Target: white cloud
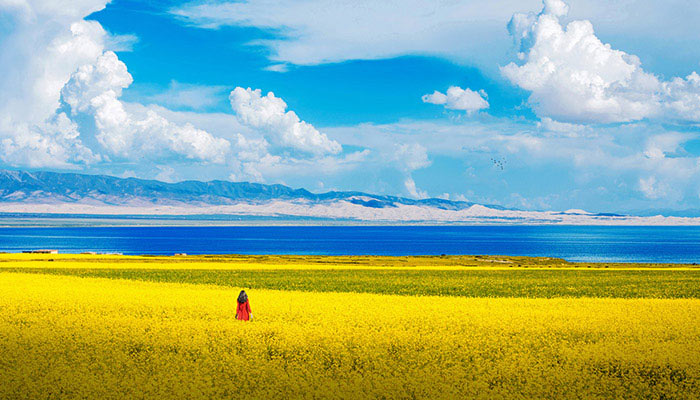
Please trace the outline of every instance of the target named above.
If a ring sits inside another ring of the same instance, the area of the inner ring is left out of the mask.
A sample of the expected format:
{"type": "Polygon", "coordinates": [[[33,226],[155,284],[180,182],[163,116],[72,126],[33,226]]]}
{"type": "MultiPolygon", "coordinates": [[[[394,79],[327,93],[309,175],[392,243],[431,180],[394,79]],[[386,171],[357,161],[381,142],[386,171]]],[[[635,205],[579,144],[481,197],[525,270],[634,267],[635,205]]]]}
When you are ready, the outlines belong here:
{"type": "Polygon", "coordinates": [[[13,135],[5,138],[0,138],[0,158],[6,163],[13,165],[23,165],[36,168],[45,167],[71,168],[75,164],[88,164],[100,161],[101,157],[95,154],[78,140],[79,133],[76,125],[64,113],[60,113],[41,124],[30,126],[23,124],[14,125],[13,135]]]}
{"type": "Polygon", "coordinates": [[[96,137],[100,144],[112,155],[129,159],[140,158],[155,158],[165,156],[168,151],[191,159],[219,163],[224,162],[230,145],[227,140],[214,137],[207,132],[196,128],[189,123],[182,125],[174,124],[153,110],[144,110],[140,112],[137,106],[129,109],[119,100],[122,90],[131,84],[132,78],[128,72],[125,64],[118,59],[115,53],[108,51],[99,57],[94,64],[84,65],[77,70],[62,90],[62,99],[70,108],[72,114],[87,114],[93,117],[97,131],[96,137]]]}
{"type": "Polygon", "coordinates": [[[50,1],[20,2],[0,2],[0,16],[6,24],[0,39],[0,93],[5,94],[0,96],[0,157],[4,162],[14,165],[69,167],[76,163],[87,163],[99,160],[99,156],[94,154],[81,142],[77,126],[58,110],[61,89],[75,69],[84,64],[93,62],[102,52],[110,37],[98,22],[81,20],[85,15],[104,8],[106,1],[77,1],[64,4],[50,1]]]}
{"type": "MultiPolygon", "coordinates": [[[[648,208],[656,201],[655,207],[695,207],[700,186],[700,158],[683,149],[696,138],[694,133],[670,132],[660,124],[647,122],[586,128],[572,134],[544,134],[536,123],[522,123],[492,117],[487,120],[449,121],[402,121],[390,124],[364,124],[341,128],[328,128],[328,132],[347,146],[364,146],[381,155],[397,153],[396,143],[417,143],[424,147],[431,158],[463,163],[467,172],[456,172],[443,169],[443,164],[421,175],[433,178],[427,192],[461,191],[472,201],[518,207],[523,206],[509,195],[517,193],[538,205],[541,196],[553,208],[564,209],[595,204],[600,211],[614,211],[621,212],[648,208]],[[662,190],[656,199],[639,197],[639,179],[647,179],[653,175],[662,190]],[[507,160],[507,169],[492,168],[492,158],[507,160]],[[444,173],[450,173],[448,187],[439,185],[444,173]]],[[[381,160],[372,160],[372,167],[386,165],[385,160],[399,160],[394,156],[383,156],[381,160]]],[[[399,166],[402,182],[411,175],[406,166],[399,166]]]]}
{"type": "Polygon", "coordinates": [[[576,135],[580,132],[586,129],[585,125],[581,125],[561,122],[553,120],[548,117],[544,117],[536,125],[545,131],[563,134],[576,135]]]}
{"type": "Polygon", "coordinates": [[[158,166],[157,168],[159,172],[155,175],[154,179],[161,181],[166,182],[172,183],[177,181],[177,174],[174,168],[167,166],[158,166]]]}
{"type": "Polygon", "coordinates": [[[109,100],[102,97],[109,97],[115,99],[121,96],[123,89],[128,87],[133,81],[132,77],[128,72],[125,64],[119,60],[115,53],[109,51],[99,56],[94,63],[86,64],[78,68],[71,76],[69,80],[60,91],[62,100],[69,105],[72,113],[86,112],[91,108],[99,108],[100,103],[105,103],[109,100]]]}
{"type": "Polygon", "coordinates": [[[263,97],[260,89],[256,89],[237,87],[230,94],[231,105],[236,114],[245,125],[267,132],[277,144],[317,155],[339,153],[342,149],[339,143],[330,139],[326,135],[321,133],[310,124],[300,120],[294,111],[286,111],[287,105],[282,99],[277,97],[270,91],[263,97]]]}
{"type": "Polygon", "coordinates": [[[229,178],[233,180],[251,180],[257,182],[265,182],[263,174],[258,166],[263,165],[267,166],[277,164],[281,161],[281,157],[269,154],[269,143],[263,138],[250,138],[238,133],[233,143],[236,155],[236,163],[234,167],[235,171],[230,174],[229,178]]]}
{"type": "Polygon", "coordinates": [[[649,199],[658,199],[666,196],[666,189],[664,184],[658,183],[655,176],[651,176],[647,178],[639,178],[639,190],[649,199]]]}
{"type": "Polygon", "coordinates": [[[667,113],[671,118],[696,122],[700,121],[700,76],[695,72],[691,72],[685,79],[676,77],[669,82],[664,83],[662,90],[666,102],[665,104],[667,113]]]}
{"type": "Polygon", "coordinates": [[[148,111],[145,116],[135,117],[141,119],[132,119],[131,123],[134,128],[140,148],[133,148],[137,154],[141,151],[143,156],[148,157],[152,154],[158,155],[161,151],[170,151],[190,159],[216,163],[224,163],[229,150],[230,144],[226,139],[216,137],[203,130],[199,129],[188,123],[181,125],[174,124],[153,111],[148,111]]]}
{"type": "Polygon", "coordinates": [[[611,123],[628,122],[651,118],[671,119],[687,121],[700,121],[700,116],[697,107],[700,103],[700,80],[695,72],[684,79],[678,78],[665,82],[644,70],[638,57],[613,48],[599,39],[594,32],[592,23],[587,20],[576,20],[563,27],[558,19],[568,13],[568,6],[560,0],[545,0],[543,10],[538,14],[514,14],[508,26],[509,30],[519,48],[521,64],[511,63],[501,68],[503,75],[516,85],[530,92],[529,102],[539,117],[573,123],[611,123]]]}
{"type": "Polygon", "coordinates": [[[159,93],[145,96],[145,102],[178,109],[202,110],[214,106],[218,103],[220,98],[225,98],[226,87],[221,86],[205,86],[182,83],[175,81],[171,81],[167,89],[159,93]]]}
{"type": "Polygon", "coordinates": [[[139,39],[136,35],[130,34],[122,34],[120,35],[110,35],[107,39],[105,45],[105,49],[116,52],[128,52],[133,51],[134,46],[138,43],[139,39]]]}
{"type": "Polygon", "coordinates": [[[214,30],[222,26],[251,26],[276,32],[281,38],[256,42],[270,49],[272,61],[303,65],[310,65],[356,59],[377,59],[409,54],[435,54],[462,61],[473,62],[475,55],[483,65],[491,65],[499,55],[507,52],[507,38],[501,26],[509,17],[509,10],[522,7],[522,0],[501,0],[486,2],[418,0],[388,1],[362,0],[352,1],[330,0],[302,0],[290,2],[275,2],[250,0],[237,2],[198,1],[173,9],[172,13],[190,24],[214,30]]]}
{"type": "MultiPolygon", "coordinates": [[[[122,92],[132,84],[133,79],[126,66],[112,50],[128,50],[138,40],[132,35],[109,35],[97,21],[84,21],[84,17],[105,7],[105,1],[77,1],[61,5],[55,2],[9,2],[0,0],[0,11],[9,23],[6,35],[0,36],[0,90],[13,96],[0,96],[0,158],[4,163],[16,166],[72,168],[93,164],[90,168],[97,171],[111,163],[117,173],[123,162],[142,161],[141,175],[147,170],[158,172],[159,177],[170,180],[181,175],[181,170],[218,162],[217,172],[260,181],[293,175],[326,175],[357,168],[369,154],[369,149],[340,156],[341,146],[286,109],[286,103],[271,93],[263,97],[259,91],[245,90],[246,100],[231,94],[236,115],[196,113],[170,110],[154,104],[146,105],[122,101],[122,92]],[[177,168],[163,166],[163,161],[178,164],[177,168]]],[[[206,87],[172,82],[166,92],[144,97],[148,101],[172,107],[199,110],[214,105],[223,87],[206,87]]],[[[270,68],[281,72],[283,64],[270,68]]]]}
{"type": "MultiPolygon", "coordinates": [[[[307,186],[305,179],[313,178],[315,183],[319,177],[330,180],[339,179],[338,175],[363,167],[367,167],[369,159],[374,167],[376,161],[369,150],[365,149],[347,153],[322,155],[299,152],[290,155],[287,148],[276,147],[268,141],[273,139],[267,131],[245,125],[236,115],[220,113],[198,113],[190,111],[175,111],[152,105],[147,108],[152,109],[175,123],[185,123],[190,121],[197,126],[219,137],[226,138],[231,144],[230,156],[226,165],[226,176],[233,180],[240,181],[273,182],[299,182],[299,186],[307,186]]],[[[392,162],[391,157],[386,157],[382,162],[392,162]]]]}
{"type": "Polygon", "coordinates": [[[462,110],[469,113],[488,108],[489,104],[486,99],[487,95],[485,91],[481,90],[477,92],[468,88],[462,89],[459,87],[453,86],[447,89],[446,95],[436,90],[434,93],[422,96],[422,102],[440,105],[444,105],[446,109],[457,110],[462,110]]]}
{"type": "Polygon", "coordinates": [[[688,140],[689,136],[674,132],[669,132],[667,133],[659,134],[652,136],[646,141],[646,145],[644,151],[645,156],[650,159],[660,160],[665,158],[669,154],[678,151],[682,143],[688,140]]]}
{"type": "MultiPolygon", "coordinates": [[[[127,67],[106,49],[128,49],[134,38],[112,36],[97,23],[82,18],[105,5],[99,1],[13,3],[0,0],[4,19],[7,8],[12,8],[0,39],[0,90],[13,96],[0,96],[0,157],[9,164],[65,168],[110,161],[117,172],[127,160],[141,177],[147,169],[168,179],[214,175],[262,181],[295,181],[302,186],[323,176],[327,187],[377,188],[388,193],[408,192],[415,197],[427,196],[410,174],[438,159],[440,168],[422,173],[420,183],[436,193],[463,191],[471,199],[508,199],[511,193],[521,193],[522,199],[538,204],[532,193],[540,190],[554,208],[558,197],[576,199],[602,187],[611,210],[631,206],[626,201],[642,201],[643,186],[657,204],[675,201],[692,192],[696,203],[700,169],[699,159],[683,149],[694,134],[669,133],[661,121],[699,121],[699,77],[693,73],[665,81],[645,71],[636,57],[603,45],[597,35],[625,49],[609,29],[597,34],[582,20],[563,28],[559,21],[565,13],[562,1],[548,1],[545,6],[553,36],[536,36],[535,27],[544,29],[543,15],[527,15],[512,25],[522,44],[522,60],[514,64],[517,85],[529,85],[541,124],[507,121],[482,113],[477,121],[466,118],[459,123],[402,120],[394,124],[323,128],[323,134],[288,110],[281,98],[248,89],[236,115],[175,111],[123,101],[120,93],[132,83],[127,67]],[[555,72],[519,70],[543,56],[550,56],[555,72]],[[485,168],[479,163],[493,155],[509,159],[506,171],[485,168]],[[589,52],[578,59],[549,41],[553,38],[589,52]],[[652,120],[618,126],[586,127],[583,122],[632,121],[642,118],[652,120]],[[439,176],[450,168],[443,165],[457,165],[456,177],[439,176]],[[348,154],[339,154],[342,142],[346,149],[364,149],[348,154]],[[371,175],[370,179],[349,172],[361,169],[371,175]],[[573,97],[562,104],[555,103],[572,92],[573,97]],[[162,160],[173,166],[155,170],[162,160]],[[218,165],[204,165],[200,161],[224,161],[218,165]],[[460,188],[439,187],[448,181],[460,188]],[[134,167],[136,159],[149,167],[134,167]]],[[[402,54],[438,54],[470,63],[486,48],[489,57],[506,52],[488,42],[500,34],[511,10],[532,7],[534,3],[498,0],[487,4],[407,0],[399,5],[377,2],[345,2],[327,11],[331,17],[320,21],[311,11],[319,3],[275,4],[246,0],[224,6],[238,8],[240,15],[212,15],[210,23],[247,24],[280,30],[285,38],[262,43],[273,49],[271,71],[298,64],[312,64],[349,58],[378,58],[402,54]],[[472,40],[476,32],[497,32],[486,40],[472,40]],[[252,9],[258,10],[252,19],[243,20],[252,9]],[[338,24],[359,17],[358,24],[338,24]],[[281,6],[290,13],[276,13],[281,6]]],[[[211,106],[218,91],[174,82],[162,96],[154,95],[150,101],[172,107],[199,110],[211,106]]],[[[483,110],[489,105],[485,95],[472,90],[456,88],[452,102],[449,91],[427,95],[426,100],[455,110],[483,110]]],[[[595,2],[584,0],[576,3],[572,13],[595,2]]],[[[625,19],[620,15],[609,16],[617,23],[625,19]]],[[[656,31],[665,38],[669,31],[656,31]]]]}
{"type": "Polygon", "coordinates": [[[404,185],[410,196],[420,199],[428,198],[428,195],[426,191],[421,190],[417,188],[415,182],[412,177],[408,176],[404,181],[404,185]]]}
{"type": "Polygon", "coordinates": [[[312,159],[305,158],[283,157],[266,153],[256,158],[250,158],[241,162],[235,172],[230,175],[231,180],[252,180],[263,182],[269,179],[274,179],[278,182],[285,178],[310,178],[317,179],[321,177],[326,178],[367,166],[367,161],[371,151],[365,149],[339,156],[325,156],[312,159]]]}
{"type": "Polygon", "coordinates": [[[398,163],[399,169],[405,173],[404,186],[411,197],[418,198],[428,198],[427,192],[418,189],[411,175],[412,171],[428,167],[431,163],[428,157],[427,149],[419,143],[410,143],[408,144],[402,144],[395,147],[394,155],[394,159],[398,163]]]}
{"type": "MultiPolygon", "coordinates": [[[[495,66],[507,62],[509,43],[507,32],[503,28],[515,11],[535,10],[542,0],[502,0],[480,1],[427,0],[355,1],[327,0],[268,1],[250,0],[231,2],[220,0],[196,0],[183,6],[179,6],[171,12],[189,24],[211,29],[227,26],[252,26],[275,34],[274,39],[255,42],[268,49],[272,61],[303,65],[309,65],[357,59],[380,59],[403,55],[437,55],[469,65],[476,65],[493,74],[499,73],[495,66]]],[[[642,48],[640,56],[643,60],[653,60],[656,72],[668,75],[686,73],[685,68],[700,59],[700,48],[695,44],[699,36],[696,21],[700,19],[700,7],[689,6],[688,0],[628,0],[620,1],[598,0],[577,0],[571,9],[570,18],[591,20],[605,38],[623,48],[629,45],[642,48]]]]}
{"type": "Polygon", "coordinates": [[[69,2],[63,2],[51,0],[2,0],[0,5],[4,10],[16,14],[23,21],[37,21],[50,16],[51,21],[73,21],[84,17],[95,12],[102,10],[109,1],[107,0],[72,0],[69,2]]]}
{"type": "Polygon", "coordinates": [[[140,105],[124,103],[119,99],[123,90],[133,82],[125,66],[110,49],[127,50],[137,39],[132,35],[109,35],[97,21],[85,21],[84,17],[103,8],[107,1],[76,0],[69,3],[48,1],[0,3],[0,9],[10,28],[0,40],[0,92],[13,94],[0,97],[0,157],[5,163],[17,166],[74,168],[81,164],[91,164],[110,160],[103,152],[129,160],[180,155],[192,160],[223,162],[229,143],[189,124],[174,124],[153,111],[145,111],[140,105]]]}
{"type": "Polygon", "coordinates": [[[411,171],[423,168],[428,167],[431,163],[428,157],[427,150],[425,147],[418,143],[411,143],[407,144],[402,144],[397,146],[394,154],[394,158],[399,164],[401,169],[408,171],[411,171]]]}
{"type": "Polygon", "coordinates": [[[278,64],[273,64],[268,66],[264,68],[264,70],[273,72],[277,72],[281,73],[288,72],[289,68],[289,65],[285,63],[276,63],[278,64]]]}
{"type": "Polygon", "coordinates": [[[530,103],[540,116],[567,122],[581,123],[602,122],[625,122],[642,119],[654,115],[659,105],[652,95],[658,87],[659,83],[656,77],[643,71],[638,58],[610,47],[597,38],[589,21],[574,21],[563,27],[557,19],[567,12],[567,6],[559,0],[547,0],[541,14],[515,14],[509,25],[509,31],[520,47],[520,56],[525,62],[521,65],[511,63],[502,68],[502,73],[514,84],[531,92],[530,103]]]}
{"type": "Polygon", "coordinates": [[[50,20],[46,24],[54,29],[38,27],[33,31],[34,25],[30,24],[15,31],[12,36],[3,41],[0,56],[5,66],[0,81],[0,90],[4,93],[12,93],[12,96],[0,96],[0,112],[18,122],[39,123],[50,117],[59,105],[60,91],[69,78],[71,73],[84,64],[93,62],[102,52],[107,34],[96,21],[77,21],[56,28],[50,20]]]}
{"type": "Polygon", "coordinates": [[[551,15],[558,17],[562,17],[567,15],[569,11],[569,7],[564,1],[560,0],[543,0],[543,13],[551,15]]]}

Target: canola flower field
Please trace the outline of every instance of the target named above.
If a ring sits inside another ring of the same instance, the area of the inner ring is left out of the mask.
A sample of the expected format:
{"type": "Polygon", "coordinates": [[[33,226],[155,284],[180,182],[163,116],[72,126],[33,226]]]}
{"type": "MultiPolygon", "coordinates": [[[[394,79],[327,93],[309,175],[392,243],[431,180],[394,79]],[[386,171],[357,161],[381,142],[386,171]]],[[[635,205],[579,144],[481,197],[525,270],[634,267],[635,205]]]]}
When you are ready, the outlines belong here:
{"type": "Polygon", "coordinates": [[[700,397],[700,269],[690,266],[589,265],[570,264],[560,260],[499,257],[372,258],[138,257],[0,255],[0,398],[237,398],[608,398],[695,399],[700,397]],[[251,322],[234,321],[236,295],[242,287],[248,291],[255,319],[251,322]]]}
{"type": "Polygon", "coordinates": [[[189,270],[139,269],[34,268],[30,269],[4,269],[4,271],[139,280],[158,282],[189,283],[263,289],[292,290],[315,292],[343,292],[412,295],[477,297],[515,297],[538,298],[565,297],[658,298],[700,298],[700,270],[669,270],[629,271],[625,270],[603,271],[558,270],[554,271],[521,269],[507,270],[450,270],[444,271],[422,270],[347,270],[343,269],[279,270],[264,269],[260,270],[209,270],[203,269],[189,270]]]}

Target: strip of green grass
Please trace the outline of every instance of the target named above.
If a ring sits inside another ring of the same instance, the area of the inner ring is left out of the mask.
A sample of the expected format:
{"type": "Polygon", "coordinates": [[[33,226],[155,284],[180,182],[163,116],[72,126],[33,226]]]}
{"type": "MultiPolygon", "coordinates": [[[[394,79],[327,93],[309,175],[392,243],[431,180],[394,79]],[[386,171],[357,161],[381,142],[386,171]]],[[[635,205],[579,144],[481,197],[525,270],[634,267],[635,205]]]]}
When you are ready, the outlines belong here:
{"type": "Polygon", "coordinates": [[[98,269],[0,268],[0,271],[62,275],[197,284],[209,284],[240,288],[291,290],[322,292],[348,292],[411,295],[430,295],[476,297],[517,297],[540,298],[567,297],[650,298],[700,298],[700,270],[529,270],[525,269],[493,270],[462,270],[458,271],[432,270],[216,270],[98,269]]]}

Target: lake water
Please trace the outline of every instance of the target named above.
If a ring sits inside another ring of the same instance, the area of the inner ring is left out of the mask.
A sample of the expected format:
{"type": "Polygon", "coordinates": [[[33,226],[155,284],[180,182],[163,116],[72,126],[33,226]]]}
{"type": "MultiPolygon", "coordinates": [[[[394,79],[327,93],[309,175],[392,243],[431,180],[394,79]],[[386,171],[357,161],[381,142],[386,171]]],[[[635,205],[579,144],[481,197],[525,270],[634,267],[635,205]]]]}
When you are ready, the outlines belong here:
{"type": "Polygon", "coordinates": [[[416,255],[467,254],[559,257],[572,261],[640,262],[674,262],[691,263],[700,262],[700,227],[612,227],[590,226],[376,226],[341,226],[203,227],[152,227],[0,228],[0,251],[15,252],[32,249],[57,249],[62,253],[77,253],[85,251],[167,255],[179,252],[191,254],[302,254],[325,255],[416,255]]]}

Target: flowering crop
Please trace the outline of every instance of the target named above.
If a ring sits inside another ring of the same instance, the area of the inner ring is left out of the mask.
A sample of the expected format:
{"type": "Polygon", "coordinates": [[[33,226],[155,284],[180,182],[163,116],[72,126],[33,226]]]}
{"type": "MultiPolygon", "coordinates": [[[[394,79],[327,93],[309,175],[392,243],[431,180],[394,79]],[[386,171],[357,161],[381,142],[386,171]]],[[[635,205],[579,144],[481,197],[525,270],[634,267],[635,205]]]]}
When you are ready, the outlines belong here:
{"type": "Polygon", "coordinates": [[[562,297],[664,298],[700,298],[700,270],[675,270],[653,269],[640,270],[534,269],[515,268],[510,270],[496,269],[472,269],[452,270],[373,268],[369,269],[263,269],[259,270],[247,269],[168,269],[66,268],[44,268],[0,268],[5,271],[141,280],[159,282],[207,284],[235,287],[323,292],[345,292],[414,295],[460,296],[467,297],[520,297],[539,298],[562,297]]]}
{"type": "Polygon", "coordinates": [[[694,399],[700,397],[700,299],[496,298],[471,298],[259,290],[248,290],[255,322],[234,321],[236,289],[217,286],[2,272],[0,276],[0,398],[301,398],[665,398],[694,399]]]}
{"type": "Polygon", "coordinates": [[[159,282],[207,284],[235,287],[323,292],[344,292],[413,295],[480,297],[521,297],[536,298],[569,297],[656,298],[700,298],[700,268],[688,266],[664,267],[645,267],[634,264],[618,265],[614,268],[604,268],[605,264],[595,264],[595,268],[564,266],[557,264],[563,260],[514,257],[482,257],[472,256],[436,257],[329,257],[325,259],[314,256],[219,256],[145,257],[64,255],[2,254],[0,258],[0,271],[131,279],[159,282]]]}
{"type": "Polygon", "coordinates": [[[655,269],[700,271],[700,267],[693,264],[598,263],[575,263],[556,258],[539,257],[491,256],[472,256],[464,255],[442,256],[341,256],[281,255],[201,255],[179,256],[128,256],[118,255],[1,253],[0,258],[0,265],[16,267],[46,268],[77,268],[160,269],[174,270],[179,269],[212,269],[237,270],[286,269],[290,270],[337,269],[381,269],[404,270],[426,269],[435,270],[481,270],[507,270],[520,267],[534,269],[608,269],[641,270],[655,269]]]}

